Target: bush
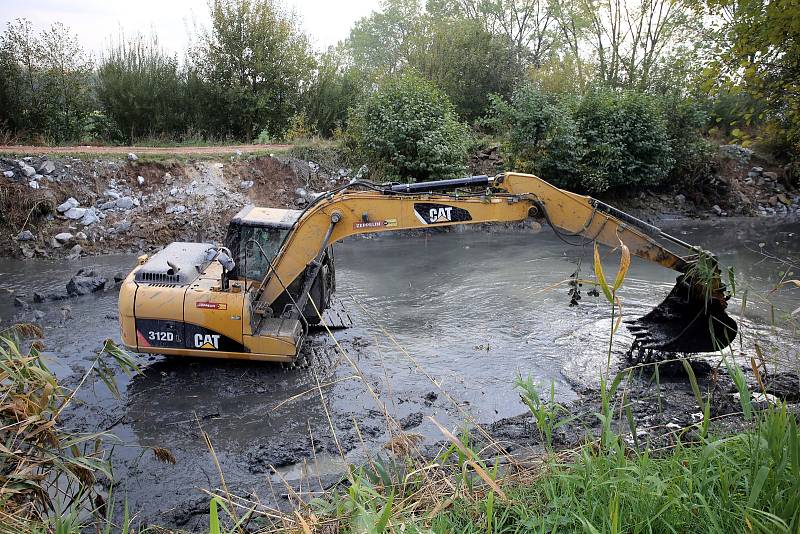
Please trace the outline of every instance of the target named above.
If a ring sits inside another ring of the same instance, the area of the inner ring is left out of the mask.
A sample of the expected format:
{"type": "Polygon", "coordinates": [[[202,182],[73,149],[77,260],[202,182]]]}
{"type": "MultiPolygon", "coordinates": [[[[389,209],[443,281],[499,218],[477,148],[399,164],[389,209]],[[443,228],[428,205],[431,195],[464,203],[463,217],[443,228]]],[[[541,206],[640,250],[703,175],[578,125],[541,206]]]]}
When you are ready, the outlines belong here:
{"type": "Polygon", "coordinates": [[[630,186],[652,186],[664,183],[675,165],[670,144],[674,141],[680,145],[681,154],[695,154],[701,146],[694,140],[700,134],[688,124],[689,116],[675,122],[675,134],[672,138],[658,99],[639,93],[594,92],[582,97],[560,93],[547,93],[528,85],[517,89],[509,102],[494,96],[490,114],[481,122],[504,139],[505,148],[510,158],[509,167],[514,170],[537,174],[559,186],[594,193],[630,186]],[[687,132],[678,131],[683,127],[690,128],[687,132]]]}
{"type": "Polygon", "coordinates": [[[702,132],[709,120],[708,114],[702,105],[696,101],[673,96],[666,96],[661,100],[661,105],[665,112],[667,131],[674,161],[673,167],[670,173],[670,182],[695,189],[713,176],[717,163],[717,147],[703,137],[702,132]]]}
{"type": "Polygon", "coordinates": [[[371,168],[391,179],[409,182],[447,178],[462,175],[466,169],[466,160],[469,135],[467,127],[458,121],[453,106],[444,94],[429,82],[413,74],[405,74],[399,77],[390,79],[378,90],[372,94],[355,110],[350,122],[349,134],[353,145],[365,155],[371,168]]]}
{"type": "Polygon", "coordinates": [[[523,86],[514,92],[510,104],[497,96],[493,96],[489,116],[482,123],[505,137],[505,149],[510,157],[509,167],[517,171],[533,173],[544,177],[557,185],[565,187],[582,187],[580,162],[585,150],[583,141],[579,135],[568,101],[552,95],[546,95],[537,89],[530,86],[523,86]]]}
{"type": "Polygon", "coordinates": [[[596,192],[631,186],[654,186],[664,182],[674,165],[666,121],[656,98],[641,93],[629,92],[597,91],[589,94],[582,99],[576,110],[576,119],[579,130],[586,144],[587,151],[582,160],[584,171],[583,183],[588,190],[596,192]]]}

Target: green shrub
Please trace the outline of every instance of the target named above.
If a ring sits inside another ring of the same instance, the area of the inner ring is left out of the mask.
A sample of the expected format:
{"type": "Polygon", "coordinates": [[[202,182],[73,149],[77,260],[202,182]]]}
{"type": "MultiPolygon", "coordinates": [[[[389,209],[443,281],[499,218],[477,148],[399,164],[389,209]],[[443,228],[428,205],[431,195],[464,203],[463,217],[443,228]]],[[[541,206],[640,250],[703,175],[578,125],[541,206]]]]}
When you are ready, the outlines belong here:
{"type": "MultiPolygon", "coordinates": [[[[665,182],[674,166],[671,145],[673,141],[680,145],[680,154],[699,155],[698,131],[689,120],[688,110],[684,120],[675,122],[675,135],[671,136],[659,99],[640,93],[594,92],[582,97],[560,93],[547,93],[528,84],[517,89],[509,102],[494,96],[490,114],[482,123],[504,139],[505,148],[510,158],[507,168],[537,174],[559,186],[594,193],[631,186],[655,186],[665,182]],[[691,130],[681,133],[682,126],[691,130]]],[[[696,161],[708,161],[702,157],[696,156],[696,161]]]]}
{"type": "Polygon", "coordinates": [[[665,116],[668,136],[673,158],[675,163],[670,173],[670,182],[684,186],[695,188],[713,176],[717,165],[717,147],[703,137],[702,133],[709,120],[708,114],[703,105],[696,101],[674,96],[667,96],[662,98],[661,103],[665,116]]]}
{"type": "Polygon", "coordinates": [[[465,171],[469,135],[467,127],[458,121],[453,106],[444,94],[429,82],[413,74],[405,74],[399,77],[390,79],[378,90],[373,93],[354,111],[349,127],[350,141],[367,159],[371,168],[391,179],[409,182],[447,178],[462,175],[465,171]]]}
{"type": "Polygon", "coordinates": [[[580,162],[585,150],[583,141],[579,135],[568,100],[552,95],[547,95],[532,86],[522,86],[515,91],[510,103],[493,94],[490,115],[482,122],[505,138],[505,149],[510,157],[508,167],[512,170],[537,174],[562,187],[582,187],[580,162]]]}
{"type": "Polygon", "coordinates": [[[589,94],[582,99],[576,110],[576,119],[580,133],[586,143],[587,151],[582,160],[584,170],[583,183],[589,191],[598,192],[632,186],[654,186],[664,183],[674,165],[666,121],[656,98],[641,93],[629,92],[597,91],[589,94]]]}

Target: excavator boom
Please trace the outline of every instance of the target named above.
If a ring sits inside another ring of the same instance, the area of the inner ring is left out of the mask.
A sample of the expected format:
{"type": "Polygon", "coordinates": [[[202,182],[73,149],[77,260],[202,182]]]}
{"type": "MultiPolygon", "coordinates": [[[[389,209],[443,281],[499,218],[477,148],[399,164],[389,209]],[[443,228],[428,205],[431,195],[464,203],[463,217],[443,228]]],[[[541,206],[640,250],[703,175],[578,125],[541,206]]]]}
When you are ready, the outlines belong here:
{"type": "MultiPolygon", "coordinates": [[[[205,309],[200,315],[191,309],[195,324],[183,328],[186,347],[167,347],[169,354],[210,355],[202,351],[213,351],[206,337],[194,335],[197,342],[193,347],[185,332],[216,331],[214,313],[225,299],[241,307],[241,336],[235,338],[237,326],[226,325],[225,336],[234,341],[220,356],[289,361],[296,357],[306,331],[331,305],[335,284],[332,244],[351,235],[462,224],[513,222],[534,218],[550,225],[563,241],[576,245],[597,242],[614,248],[623,242],[632,254],[680,273],[676,286],[664,302],[652,312],[630,325],[640,351],[702,352],[727,347],[736,335],[736,324],[725,312],[726,296],[715,258],[707,253],[596,199],[562,190],[533,175],[508,173],[492,178],[484,176],[409,184],[379,184],[358,180],[316,197],[303,211],[247,207],[232,220],[223,256],[231,260],[229,268],[219,266],[220,260],[197,266],[198,280],[186,290],[183,307],[194,304],[205,309]],[[280,354],[270,354],[272,346],[280,346],[280,354]]],[[[149,316],[138,314],[127,301],[123,304],[124,290],[120,299],[123,342],[141,351],[142,346],[130,338],[147,339],[152,331],[142,332],[138,325],[153,326],[157,307],[166,305],[156,297],[143,308],[149,316]]],[[[147,271],[149,263],[161,264],[167,259],[147,258],[129,277],[131,286],[123,286],[148,303],[140,270],[147,271]]],[[[165,352],[152,347],[144,347],[146,352],[165,352]]]]}

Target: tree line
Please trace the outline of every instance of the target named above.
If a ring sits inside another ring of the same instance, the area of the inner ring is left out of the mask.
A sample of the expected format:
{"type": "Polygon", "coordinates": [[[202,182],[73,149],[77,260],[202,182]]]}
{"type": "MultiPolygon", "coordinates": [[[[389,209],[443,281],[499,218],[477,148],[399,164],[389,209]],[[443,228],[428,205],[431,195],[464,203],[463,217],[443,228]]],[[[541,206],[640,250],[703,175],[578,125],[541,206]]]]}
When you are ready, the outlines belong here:
{"type": "MultiPolygon", "coordinates": [[[[683,128],[748,144],[758,141],[783,158],[796,156],[800,142],[800,6],[796,0],[457,0],[385,0],[380,9],[354,23],[348,38],[320,54],[314,51],[294,16],[274,0],[210,0],[210,25],[198,32],[184,58],[163,51],[155,36],[121,36],[93,59],[69,30],[59,24],[39,33],[27,19],[10,23],[0,38],[0,128],[5,138],[45,143],[84,141],[130,143],[152,138],[173,141],[204,140],[277,141],[309,136],[360,139],[369,130],[367,105],[384,89],[401,98],[398,87],[419,91],[448,108],[445,138],[464,144],[460,131],[504,137],[514,157],[535,157],[535,166],[568,165],[556,152],[579,162],[599,139],[622,130],[642,136],[631,116],[648,118],[653,136],[652,159],[660,174],[670,173],[677,155],[673,148],[658,154],[659,139],[671,140],[683,128]],[[424,84],[407,82],[413,76],[424,84]],[[600,115],[586,116],[592,108],[600,115]]],[[[621,143],[605,157],[631,147],[621,143]]],[[[584,173],[577,162],[571,170],[584,173]]],[[[384,99],[381,106],[397,105],[384,99]]]]}

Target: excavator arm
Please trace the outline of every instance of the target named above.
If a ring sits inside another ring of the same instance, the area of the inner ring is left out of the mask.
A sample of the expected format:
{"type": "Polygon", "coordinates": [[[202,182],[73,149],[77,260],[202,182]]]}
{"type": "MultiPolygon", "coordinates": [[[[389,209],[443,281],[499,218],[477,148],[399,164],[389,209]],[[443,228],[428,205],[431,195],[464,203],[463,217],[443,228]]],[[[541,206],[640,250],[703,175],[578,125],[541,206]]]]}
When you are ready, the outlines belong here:
{"type": "Polygon", "coordinates": [[[664,232],[654,226],[592,198],[560,189],[533,175],[508,173],[492,178],[483,176],[412,184],[381,185],[359,180],[317,197],[292,226],[253,297],[254,316],[261,314],[280,298],[294,291],[290,297],[298,314],[303,309],[327,248],[333,243],[351,235],[464,224],[515,222],[533,218],[548,223],[562,240],[577,245],[597,242],[613,248],[624,242],[632,254],[681,273],[675,287],[661,305],[629,326],[640,350],[658,350],[672,352],[704,352],[729,346],[736,333],[736,323],[725,313],[726,297],[716,260],[707,253],[664,232]],[[668,248],[678,247],[686,252],[681,256],[668,248]]]}

